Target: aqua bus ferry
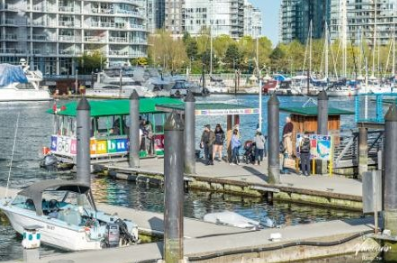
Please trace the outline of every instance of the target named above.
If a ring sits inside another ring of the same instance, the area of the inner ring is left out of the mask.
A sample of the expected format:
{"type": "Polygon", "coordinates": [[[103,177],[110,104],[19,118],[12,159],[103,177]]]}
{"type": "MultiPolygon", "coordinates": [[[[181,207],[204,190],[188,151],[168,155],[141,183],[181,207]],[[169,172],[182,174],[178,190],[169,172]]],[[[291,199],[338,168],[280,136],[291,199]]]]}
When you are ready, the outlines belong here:
{"type": "MultiPolygon", "coordinates": [[[[129,148],[128,131],[130,125],[129,112],[130,100],[106,100],[98,101],[90,100],[91,112],[91,137],[90,144],[91,162],[92,164],[104,162],[126,160],[129,148]],[[112,135],[111,131],[114,125],[118,125],[119,131],[117,135],[112,135]]],[[[52,109],[47,110],[48,113],[53,115],[53,132],[50,147],[44,147],[43,152],[46,156],[50,156],[58,162],[71,165],[76,163],[77,144],[76,133],[76,126],[77,106],[78,102],[75,101],[61,105],[54,105],[52,109]]],[[[168,113],[158,109],[159,105],[168,107],[177,106],[183,106],[183,102],[178,99],[158,97],[160,98],[141,98],[139,106],[140,116],[142,119],[149,120],[152,126],[154,146],[154,155],[161,156],[164,154],[164,124],[168,113]]],[[[140,156],[145,157],[147,152],[141,151],[140,156]]]]}

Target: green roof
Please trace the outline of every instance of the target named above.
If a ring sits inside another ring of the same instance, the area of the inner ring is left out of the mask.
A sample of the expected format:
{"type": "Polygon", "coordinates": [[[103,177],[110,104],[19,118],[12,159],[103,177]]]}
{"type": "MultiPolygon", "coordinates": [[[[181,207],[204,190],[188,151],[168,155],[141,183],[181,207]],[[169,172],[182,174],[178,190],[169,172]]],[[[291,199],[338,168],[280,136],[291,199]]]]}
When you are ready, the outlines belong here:
{"type": "MultiPolygon", "coordinates": [[[[309,107],[280,107],[280,111],[282,111],[297,115],[306,116],[317,116],[318,112],[317,110],[317,106],[313,106],[309,107]]],[[[341,115],[352,115],[355,113],[354,112],[346,110],[334,108],[329,107],[331,108],[328,108],[328,115],[332,116],[341,115]]]]}
{"type": "MultiPolygon", "coordinates": [[[[224,110],[243,109],[254,109],[254,107],[252,107],[244,105],[235,104],[217,103],[196,103],[195,106],[195,110],[224,110]]],[[[169,105],[161,104],[157,104],[157,106],[171,109],[180,110],[184,110],[184,105],[182,104],[172,104],[174,105],[167,104],[169,105]]]]}
{"type": "MultiPolygon", "coordinates": [[[[126,99],[127,100],[104,100],[100,101],[96,100],[90,100],[89,103],[91,107],[91,117],[109,116],[118,115],[129,115],[129,105],[130,101],[126,99]]],[[[178,99],[160,97],[158,98],[140,98],[139,109],[140,113],[144,114],[147,113],[158,113],[162,111],[156,110],[156,105],[179,105],[183,108],[183,102],[178,99]]],[[[78,101],[68,103],[64,104],[65,108],[64,110],[59,110],[64,105],[57,105],[58,110],[57,115],[68,116],[76,116],[76,110],[78,101]]],[[[45,112],[52,114],[54,114],[53,109],[50,109],[45,112]]]]}

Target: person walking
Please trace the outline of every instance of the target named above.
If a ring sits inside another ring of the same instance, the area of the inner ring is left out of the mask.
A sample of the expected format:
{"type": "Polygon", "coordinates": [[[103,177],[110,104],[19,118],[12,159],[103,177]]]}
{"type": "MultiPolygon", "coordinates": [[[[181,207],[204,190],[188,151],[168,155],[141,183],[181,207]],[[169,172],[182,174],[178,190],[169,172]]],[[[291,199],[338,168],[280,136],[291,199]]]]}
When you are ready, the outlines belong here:
{"type": "Polygon", "coordinates": [[[262,134],[260,129],[257,129],[256,132],[254,139],[255,147],[255,161],[254,165],[260,165],[260,162],[263,161],[263,157],[266,140],[262,134]]]}
{"type": "Polygon", "coordinates": [[[309,137],[307,133],[305,133],[300,143],[299,149],[300,153],[301,171],[305,176],[309,176],[310,172],[310,141],[309,137]]]}
{"type": "Polygon", "coordinates": [[[153,129],[151,124],[150,121],[146,121],[145,124],[144,129],[145,127],[145,148],[148,154],[148,155],[152,155],[154,151],[153,150],[154,146],[153,137],[153,129]]]}
{"type": "Polygon", "coordinates": [[[238,165],[239,162],[238,157],[239,159],[239,150],[241,146],[241,142],[238,135],[238,130],[234,128],[233,133],[231,140],[232,156],[232,160],[231,165],[238,165]]]}
{"type": "Polygon", "coordinates": [[[291,121],[290,117],[286,117],[286,123],[283,128],[282,138],[283,140],[283,144],[285,148],[285,157],[291,157],[292,153],[292,148],[293,150],[292,143],[292,139],[293,127],[294,129],[293,124],[291,121]]]}
{"type": "Polygon", "coordinates": [[[217,124],[215,130],[215,139],[213,153],[213,160],[218,152],[219,161],[222,161],[222,154],[223,146],[225,138],[225,134],[220,124],[217,124]]]}
{"type": "Polygon", "coordinates": [[[204,154],[206,165],[213,165],[213,155],[212,157],[213,151],[213,145],[215,141],[215,135],[211,128],[209,124],[208,124],[204,126],[204,130],[201,137],[201,141],[200,145],[204,150],[204,154]]]}

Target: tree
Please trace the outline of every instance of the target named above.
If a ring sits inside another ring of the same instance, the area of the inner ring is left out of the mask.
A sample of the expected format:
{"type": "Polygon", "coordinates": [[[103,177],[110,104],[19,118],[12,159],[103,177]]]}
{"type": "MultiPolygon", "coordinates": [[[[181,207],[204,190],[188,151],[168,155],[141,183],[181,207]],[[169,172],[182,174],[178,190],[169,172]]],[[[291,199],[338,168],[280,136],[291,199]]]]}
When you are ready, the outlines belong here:
{"type": "Polygon", "coordinates": [[[225,56],[223,60],[226,63],[230,65],[229,67],[234,69],[239,68],[239,67],[241,63],[242,57],[240,53],[237,45],[233,43],[234,44],[229,45],[226,51],[225,56]]]}
{"type": "Polygon", "coordinates": [[[287,64],[285,64],[285,52],[283,47],[282,44],[280,44],[276,46],[276,47],[272,52],[269,57],[270,58],[271,66],[274,69],[276,69],[276,71],[285,71],[287,68],[287,64]]]}
{"type": "Polygon", "coordinates": [[[194,39],[192,39],[187,42],[184,42],[186,46],[186,53],[189,59],[195,60],[197,58],[198,52],[198,48],[197,41],[194,39]]]}
{"type": "Polygon", "coordinates": [[[77,62],[78,66],[77,67],[79,74],[90,74],[95,71],[99,70],[105,66],[106,59],[99,50],[92,53],[86,53],[86,52],[81,56],[77,58],[77,62]]]}
{"type": "Polygon", "coordinates": [[[149,63],[149,62],[148,58],[144,57],[140,57],[138,58],[134,58],[130,60],[131,65],[143,66],[147,66],[149,63]]]}

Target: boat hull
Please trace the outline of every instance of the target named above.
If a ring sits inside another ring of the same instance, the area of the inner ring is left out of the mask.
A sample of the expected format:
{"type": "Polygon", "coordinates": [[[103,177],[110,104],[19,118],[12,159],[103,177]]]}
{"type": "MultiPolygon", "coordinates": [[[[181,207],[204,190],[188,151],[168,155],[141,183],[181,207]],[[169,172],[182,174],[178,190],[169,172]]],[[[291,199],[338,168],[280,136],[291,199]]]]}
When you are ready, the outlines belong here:
{"type": "Polygon", "coordinates": [[[15,231],[22,235],[25,227],[32,226],[40,226],[41,240],[44,243],[50,246],[59,248],[63,250],[74,251],[88,250],[101,249],[101,241],[89,241],[87,235],[83,228],[79,230],[71,227],[64,227],[56,223],[61,223],[61,221],[56,219],[49,219],[44,216],[38,216],[32,211],[20,210],[22,211],[11,211],[3,207],[2,209],[8,218],[15,231]]]}
{"type": "Polygon", "coordinates": [[[1,89],[0,87],[0,102],[16,102],[43,101],[48,101],[52,99],[48,91],[40,89],[39,90],[33,89],[25,90],[10,88],[5,88],[1,89]]]}

